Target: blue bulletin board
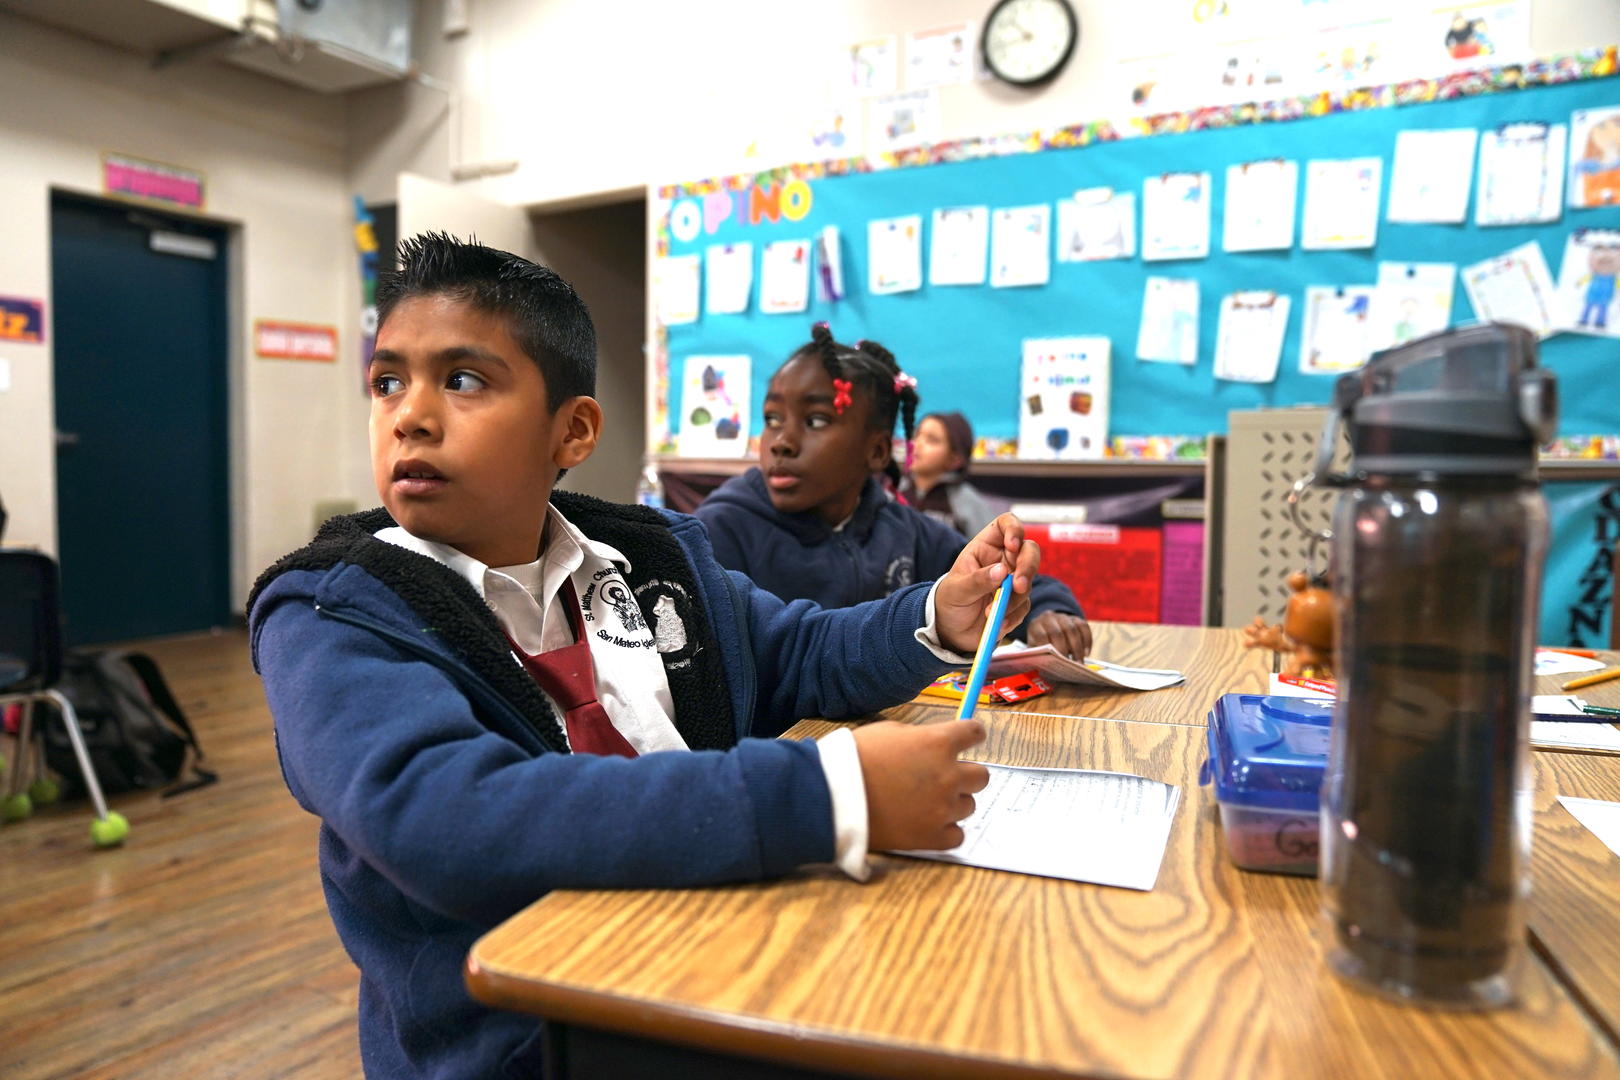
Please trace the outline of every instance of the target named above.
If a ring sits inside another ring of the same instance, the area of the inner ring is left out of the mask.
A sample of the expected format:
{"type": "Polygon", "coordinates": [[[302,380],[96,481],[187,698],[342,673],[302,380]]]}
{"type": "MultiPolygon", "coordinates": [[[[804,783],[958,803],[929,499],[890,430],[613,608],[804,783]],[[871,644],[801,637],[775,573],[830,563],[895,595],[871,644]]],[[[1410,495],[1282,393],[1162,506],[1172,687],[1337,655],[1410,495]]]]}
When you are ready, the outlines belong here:
{"type": "MultiPolygon", "coordinates": [[[[887,345],[918,382],[923,411],[961,410],[984,438],[1014,440],[1018,425],[1018,376],[1024,339],[1102,334],[1112,343],[1110,436],[1196,436],[1225,431],[1228,411],[1328,402],[1335,377],[1300,373],[1299,352],[1306,286],[1373,285],[1381,261],[1473,263],[1538,240],[1556,279],[1567,239],[1576,229],[1620,229],[1620,206],[1565,210],[1552,225],[1475,227],[1471,194],[1468,224],[1451,225],[1379,223],[1376,248],[1346,251],[1306,251],[1296,242],[1290,250],[1227,254],[1220,249],[1226,166],[1279,157],[1299,162],[1299,215],[1303,217],[1306,161],[1379,155],[1384,159],[1382,204],[1387,207],[1396,135],[1405,129],[1490,128],[1517,120],[1568,124],[1573,110],[1620,105],[1613,48],[1528,66],[1268,106],[1244,106],[1157,119],[1135,138],[1098,124],[1027,139],[975,140],[893,160],[797,167],[751,177],[664,187],[655,206],[659,254],[692,256],[716,244],[753,244],[754,294],[746,314],[708,315],[660,330],[662,373],[667,379],[668,428],[679,429],[682,367],[687,356],[741,354],[751,357],[751,432],[755,435],[770,373],[808,337],[812,321],[827,320],[839,340],[873,339],[887,345]],[[1052,262],[1048,285],[1022,288],[938,287],[927,284],[929,216],[937,208],[970,205],[1001,207],[1057,202],[1086,187],[1138,192],[1146,177],[1192,169],[1213,175],[1210,255],[1203,259],[1145,263],[1141,258],[1083,263],[1052,262]],[[1212,367],[1221,298],[1240,290],[1277,290],[1293,300],[1276,381],[1262,385],[1216,380],[1212,367]],[[809,308],[801,314],[763,314],[759,309],[759,263],[765,243],[813,237],[828,225],[839,227],[846,297],[831,303],[818,298],[813,275],[809,308]],[[1135,359],[1144,283],[1149,276],[1194,277],[1200,284],[1199,357],[1191,367],[1135,359]],[[872,296],[867,287],[867,222],[910,213],[924,218],[924,286],[913,292],[872,296]],[[695,235],[677,236],[669,228],[671,212],[701,221],[695,235]]],[[[1620,368],[1620,339],[1563,334],[1545,341],[1542,360],[1558,374],[1562,389],[1561,435],[1620,433],[1620,396],[1611,391],[1620,368]]],[[[1476,318],[1459,278],[1452,313],[1454,324],[1476,318]]]]}

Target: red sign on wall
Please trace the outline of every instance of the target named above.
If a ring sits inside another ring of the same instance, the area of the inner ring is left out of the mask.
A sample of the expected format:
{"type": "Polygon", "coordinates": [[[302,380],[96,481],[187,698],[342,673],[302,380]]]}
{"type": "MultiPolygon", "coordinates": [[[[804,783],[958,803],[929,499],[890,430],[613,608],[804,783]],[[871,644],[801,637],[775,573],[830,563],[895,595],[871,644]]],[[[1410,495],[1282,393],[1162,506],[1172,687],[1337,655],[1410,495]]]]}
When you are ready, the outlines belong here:
{"type": "Polygon", "coordinates": [[[334,362],[337,355],[337,328],[332,326],[257,320],[254,329],[255,354],[260,358],[334,362]]]}
{"type": "Polygon", "coordinates": [[[1040,545],[1042,554],[1041,572],[1064,582],[1074,592],[1088,619],[1156,624],[1160,619],[1162,544],[1162,533],[1158,528],[1079,524],[1026,525],[1026,534],[1040,545]]]}

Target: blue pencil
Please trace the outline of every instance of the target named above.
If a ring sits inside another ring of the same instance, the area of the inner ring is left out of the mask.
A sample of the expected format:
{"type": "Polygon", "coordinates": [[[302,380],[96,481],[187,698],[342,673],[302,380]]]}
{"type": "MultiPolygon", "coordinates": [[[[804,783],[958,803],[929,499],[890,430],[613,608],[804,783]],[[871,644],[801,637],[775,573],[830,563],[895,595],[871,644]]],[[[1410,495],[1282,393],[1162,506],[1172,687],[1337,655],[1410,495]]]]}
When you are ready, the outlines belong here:
{"type": "Polygon", "coordinates": [[[978,697],[984,684],[994,649],[999,638],[1012,592],[1013,575],[1009,573],[998,588],[993,609],[985,625],[974,661],[971,666],[962,701],[956,719],[970,719],[974,714],[978,697]]]}

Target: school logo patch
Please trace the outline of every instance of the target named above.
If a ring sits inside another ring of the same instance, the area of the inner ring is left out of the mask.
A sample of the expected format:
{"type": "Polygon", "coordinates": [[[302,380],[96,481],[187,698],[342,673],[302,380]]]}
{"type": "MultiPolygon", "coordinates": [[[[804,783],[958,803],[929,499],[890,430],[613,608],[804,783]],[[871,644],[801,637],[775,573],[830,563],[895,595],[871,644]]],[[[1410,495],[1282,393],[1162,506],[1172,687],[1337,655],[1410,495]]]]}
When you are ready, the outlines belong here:
{"type": "Polygon", "coordinates": [[[605,602],[611,606],[627,632],[633,633],[642,629],[646,624],[634,600],[625,584],[615,578],[604,583],[599,594],[605,602]]]}
{"type": "Polygon", "coordinates": [[[680,584],[655,578],[644,583],[635,590],[635,598],[653,634],[655,648],[662,658],[668,670],[679,670],[690,665],[697,650],[696,635],[690,631],[694,625],[692,600],[680,584]]]}
{"type": "Polygon", "coordinates": [[[900,555],[890,562],[885,570],[884,578],[885,596],[916,582],[915,560],[910,555],[900,555]]]}

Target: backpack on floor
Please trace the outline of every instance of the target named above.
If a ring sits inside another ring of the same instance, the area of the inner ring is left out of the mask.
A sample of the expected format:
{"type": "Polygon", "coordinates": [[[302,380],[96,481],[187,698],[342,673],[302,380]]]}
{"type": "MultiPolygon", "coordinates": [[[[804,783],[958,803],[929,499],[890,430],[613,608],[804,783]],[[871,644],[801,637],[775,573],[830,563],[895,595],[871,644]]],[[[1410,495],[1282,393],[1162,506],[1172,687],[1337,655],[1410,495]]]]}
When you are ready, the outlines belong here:
{"type": "MultiPolygon", "coordinates": [[[[74,651],[64,656],[63,673],[56,687],[73,705],[97,779],[107,795],[165,787],[164,798],[213,783],[218,776],[202,767],[203,755],[190,724],[176,702],[155,662],[145,654],[120,650],[74,651]],[[192,777],[176,784],[186,769],[189,756],[192,777]]],[[[63,723],[39,713],[56,711],[46,702],[37,706],[35,727],[44,741],[48,768],[61,778],[63,797],[85,796],[86,792],[77,761],[63,723]]]]}

